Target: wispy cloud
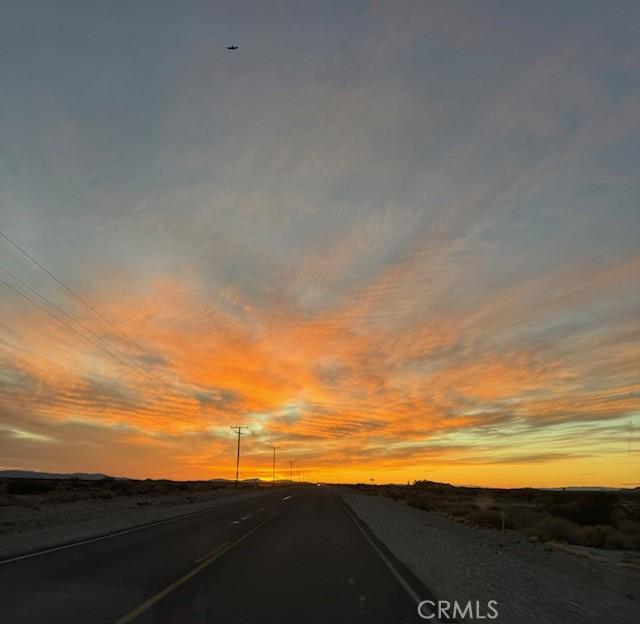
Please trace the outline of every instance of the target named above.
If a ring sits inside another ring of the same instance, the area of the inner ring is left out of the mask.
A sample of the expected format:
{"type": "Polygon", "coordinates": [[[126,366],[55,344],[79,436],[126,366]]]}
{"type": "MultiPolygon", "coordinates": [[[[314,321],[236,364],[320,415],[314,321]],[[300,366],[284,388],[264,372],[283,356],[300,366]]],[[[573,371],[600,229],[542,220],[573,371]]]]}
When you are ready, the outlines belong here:
{"type": "MultiPolygon", "coordinates": [[[[639,415],[638,344],[640,333],[637,158],[640,92],[636,79],[640,49],[626,23],[592,5],[570,19],[554,6],[545,12],[439,3],[419,5],[324,8],[293,22],[260,12],[215,17],[202,7],[175,24],[171,10],[152,12],[121,51],[112,44],[133,26],[117,16],[107,22],[89,10],[81,21],[92,43],[81,43],[79,19],[51,9],[50,28],[29,51],[7,34],[10,87],[0,123],[10,149],[0,176],[3,227],[138,343],[132,344],[8,246],[0,246],[0,262],[83,324],[94,340],[84,340],[8,290],[0,301],[0,438],[6,458],[17,466],[183,477],[229,474],[233,424],[249,424],[253,433],[244,440],[247,473],[268,474],[271,444],[325,478],[412,479],[435,473],[442,479],[479,483],[556,485],[560,469],[567,482],[627,483],[637,465],[624,424],[639,415]],[[221,55],[218,41],[229,28],[240,28],[248,40],[235,57],[221,55]],[[101,79],[85,80],[91,67],[99,69],[101,79]],[[49,38],[55,38],[55,55],[45,55],[49,38]]],[[[27,23],[25,10],[16,10],[15,23],[27,23]]]]}

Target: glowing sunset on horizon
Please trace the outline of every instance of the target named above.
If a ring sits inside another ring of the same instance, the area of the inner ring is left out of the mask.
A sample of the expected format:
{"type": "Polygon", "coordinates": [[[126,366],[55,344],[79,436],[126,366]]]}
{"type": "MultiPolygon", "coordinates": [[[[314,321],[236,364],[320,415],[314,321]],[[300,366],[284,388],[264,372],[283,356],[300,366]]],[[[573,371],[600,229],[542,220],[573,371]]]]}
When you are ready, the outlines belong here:
{"type": "Polygon", "coordinates": [[[235,426],[245,425],[239,477],[272,479],[272,447],[277,447],[276,477],[339,482],[406,482],[420,479],[487,486],[639,486],[640,477],[640,40],[637,36],[638,5],[629,3],[629,12],[608,12],[604,3],[585,3],[578,18],[570,9],[547,15],[537,4],[512,10],[508,3],[257,3],[157,3],[151,13],[131,4],[84,6],[62,13],[44,2],[37,16],[15,3],[2,23],[0,134],[0,468],[64,472],[94,472],[138,478],[202,479],[235,477],[235,426]]]}

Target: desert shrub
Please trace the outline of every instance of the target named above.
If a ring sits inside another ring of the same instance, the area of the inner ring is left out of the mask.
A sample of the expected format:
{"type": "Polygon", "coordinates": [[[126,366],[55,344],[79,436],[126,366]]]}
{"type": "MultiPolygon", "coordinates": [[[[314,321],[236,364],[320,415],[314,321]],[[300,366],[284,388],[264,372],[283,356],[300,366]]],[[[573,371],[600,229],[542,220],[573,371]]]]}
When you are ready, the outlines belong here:
{"type": "Polygon", "coordinates": [[[614,526],[619,528],[628,518],[628,513],[623,505],[617,505],[612,511],[610,515],[610,523],[614,526]]]}
{"type": "Polygon", "coordinates": [[[561,517],[553,516],[547,514],[541,521],[527,531],[530,535],[534,535],[543,540],[553,540],[588,547],[618,549],[640,549],[640,535],[627,534],[609,525],[581,525],[561,517]]]}
{"type": "Polygon", "coordinates": [[[20,478],[16,479],[12,479],[7,485],[6,490],[8,494],[25,495],[31,495],[45,493],[52,491],[55,487],[55,483],[50,482],[43,480],[35,479],[20,478]]]}
{"type": "Polygon", "coordinates": [[[527,532],[529,535],[536,536],[543,540],[554,540],[563,541],[569,543],[578,543],[580,536],[580,527],[575,523],[565,518],[546,514],[542,519],[533,526],[529,528],[527,532]]]}
{"type": "Polygon", "coordinates": [[[640,549],[640,539],[637,535],[635,538],[631,535],[627,535],[618,530],[612,530],[606,535],[605,540],[604,547],[612,549],[622,549],[629,550],[633,549],[637,550],[640,549]]]}
{"type": "Polygon", "coordinates": [[[533,502],[539,500],[540,496],[540,491],[532,488],[522,488],[518,489],[510,490],[509,495],[515,500],[519,500],[529,502],[533,502]]]}
{"type": "Polygon", "coordinates": [[[188,489],[180,487],[178,484],[173,484],[169,483],[162,486],[153,491],[154,494],[159,495],[168,495],[175,494],[178,492],[185,491],[188,489]]]}
{"type": "Polygon", "coordinates": [[[406,499],[408,504],[413,507],[424,510],[434,510],[436,506],[435,506],[433,498],[429,495],[425,493],[417,492],[409,492],[406,499]]]}
{"type": "MultiPolygon", "coordinates": [[[[483,527],[490,528],[501,529],[502,525],[502,516],[500,511],[495,509],[475,509],[467,515],[467,520],[470,524],[483,527]]],[[[505,524],[506,522],[506,516],[505,518],[505,524]]]]}
{"type": "Polygon", "coordinates": [[[90,486],[90,482],[79,478],[72,478],[66,481],[66,486],[70,489],[88,489],[90,486]]]}
{"type": "Polygon", "coordinates": [[[548,506],[561,505],[565,505],[569,503],[576,498],[576,494],[574,491],[566,490],[561,490],[557,491],[553,491],[547,492],[544,498],[548,506]]]}
{"type": "Polygon", "coordinates": [[[596,526],[590,526],[582,529],[576,542],[583,545],[599,548],[604,548],[607,543],[607,539],[612,537],[616,530],[611,527],[607,527],[600,525],[596,526]]]}
{"type": "Polygon", "coordinates": [[[579,524],[586,525],[604,525],[610,522],[612,513],[617,503],[617,498],[615,494],[607,492],[594,492],[581,497],[572,507],[572,515],[571,519],[579,524]]]}
{"type": "Polygon", "coordinates": [[[583,495],[576,499],[566,498],[550,505],[548,509],[550,514],[561,517],[584,526],[606,525],[612,523],[612,515],[617,504],[617,497],[614,493],[608,492],[591,492],[583,495]]]}
{"type": "Polygon", "coordinates": [[[582,533],[578,543],[583,545],[597,548],[628,549],[638,548],[640,542],[629,535],[626,535],[612,526],[607,526],[600,525],[596,526],[588,526],[582,527],[582,533]]]}
{"type": "Polygon", "coordinates": [[[404,498],[404,494],[401,488],[397,486],[387,486],[385,489],[385,493],[384,495],[394,500],[398,500],[404,498]]]}
{"type": "Polygon", "coordinates": [[[618,527],[620,531],[624,534],[633,535],[640,537],[640,522],[632,520],[625,519],[618,523],[618,527]]]}
{"type": "Polygon", "coordinates": [[[163,481],[154,482],[146,479],[145,481],[133,482],[125,493],[133,495],[148,495],[153,496],[173,493],[173,489],[170,483],[163,481]]]}
{"type": "Polygon", "coordinates": [[[196,482],[191,482],[191,487],[194,492],[207,492],[213,489],[214,489],[209,483],[205,482],[198,481],[196,482]]]}
{"type": "Polygon", "coordinates": [[[47,497],[47,503],[54,504],[62,504],[74,502],[87,499],[87,493],[79,491],[61,491],[52,494],[47,497]]]}
{"type": "Polygon", "coordinates": [[[411,487],[413,490],[428,491],[438,493],[449,493],[457,489],[448,484],[435,482],[424,480],[419,480],[414,482],[411,487]]]}
{"type": "Polygon", "coordinates": [[[539,510],[523,507],[512,507],[505,510],[508,526],[517,530],[525,529],[534,525],[541,520],[544,514],[539,510]]]}
{"type": "Polygon", "coordinates": [[[122,494],[126,492],[131,489],[128,480],[115,479],[104,482],[104,486],[113,493],[118,493],[122,494]]]}
{"type": "Polygon", "coordinates": [[[455,502],[447,506],[446,510],[451,516],[458,517],[463,517],[468,515],[476,509],[474,505],[469,502],[455,502]]]}
{"type": "Polygon", "coordinates": [[[630,520],[640,522],[640,494],[637,494],[632,497],[629,497],[626,502],[625,507],[626,517],[630,520]]]}
{"type": "Polygon", "coordinates": [[[110,499],[114,498],[114,493],[110,490],[97,490],[93,492],[92,491],[91,497],[95,499],[104,500],[110,499]]]}

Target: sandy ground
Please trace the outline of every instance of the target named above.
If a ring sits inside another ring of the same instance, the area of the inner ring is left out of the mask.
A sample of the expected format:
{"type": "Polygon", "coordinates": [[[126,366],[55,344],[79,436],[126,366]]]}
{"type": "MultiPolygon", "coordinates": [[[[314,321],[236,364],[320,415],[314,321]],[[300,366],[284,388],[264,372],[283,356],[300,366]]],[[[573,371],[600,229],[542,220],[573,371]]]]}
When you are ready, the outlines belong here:
{"type": "Polygon", "coordinates": [[[608,551],[530,543],[516,532],[474,528],[456,523],[432,512],[419,510],[386,498],[370,496],[343,491],[345,501],[387,547],[433,592],[437,599],[461,602],[498,600],[500,617],[496,621],[508,624],[623,624],[640,622],[640,555],[626,551],[608,551]]]}
{"type": "Polygon", "coordinates": [[[0,507],[0,560],[14,556],[118,531],[139,525],[216,507],[233,496],[236,501],[263,495],[266,490],[254,490],[242,492],[226,489],[203,493],[191,493],[157,496],[142,495],[134,496],[120,496],[107,500],[88,499],[58,504],[7,505],[0,507]]]}

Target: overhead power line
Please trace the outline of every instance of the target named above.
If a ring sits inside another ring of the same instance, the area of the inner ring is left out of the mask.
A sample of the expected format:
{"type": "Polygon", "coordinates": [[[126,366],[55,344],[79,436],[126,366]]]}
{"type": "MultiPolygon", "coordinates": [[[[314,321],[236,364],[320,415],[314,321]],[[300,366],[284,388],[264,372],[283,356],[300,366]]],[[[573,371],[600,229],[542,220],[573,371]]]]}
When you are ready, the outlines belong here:
{"type": "MultiPolygon", "coordinates": [[[[23,287],[53,308],[76,326],[91,335],[95,339],[94,341],[63,321],[54,314],[50,314],[46,309],[38,305],[40,309],[46,312],[53,318],[85,339],[118,361],[143,374],[149,378],[153,377],[164,383],[168,382],[153,371],[149,371],[137,362],[126,353],[122,351],[97,334],[85,325],[76,319],[55,303],[50,300],[4,267],[0,266],[0,270],[13,279],[23,287]],[[116,356],[111,351],[115,352],[116,356]]],[[[3,284],[32,303],[36,305],[38,304],[16,289],[9,286],[6,282],[2,281],[3,284]]],[[[174,387],[174,391],[189,398],[193,398],[191,395],[179,389],[174,387]]]]}
{"type": "MultiPolygon", "coordinates": [[[[97,339],[103,345],[108,344],[108,348],[116,352],[121,358],[125,358],[129,363],[122,362],[136,368],[149,377],[152,376],[163,383],[170,383],[175,393],[193,399],[193,395],[175,386],[176,381],[182,384],[186,383],[173,373],[169,376],[177,378],[170,381],[152,370],[150,371],[143,367],[130,356],[88,328],[7,270],[1,269],[24,287],[57,310],[67,318],[97,339]]],[[[138,350],[146,354],[155,362],[159,361],[157,355],[152,354],[133,339],[88,302],[79,294],[63,282],[27,251],[17,243],[7,236],[4,232],[0,231],[0,237],[3,238],[24,255],[63,288],[95,314],[113,328],[138,350]]],[[[58,321],[57,316],[47,313],[58,321]]],[[[100,347],[104,352],[108,352],[104,347],[100,347]]],[[[82,336],[77,330],[73,329],[74,332],[82,336]]]]}
{"type": "MultiPolygon", "coordinates": [[[[85,334],[69,323],[52,312],[47,308],[34,299],[11,284],[0,278],[0,283],[35,306],[50,317],[65,327],[120,363],[132,369],[134,372],[141,373],[151,380],[150,373],[140,366],[132,363],[105,348],[100,342],[85,334]]],[[[82,327],[82,325],[36,291],[27,285],[27,287],[43,300],[52,305],[71,320],[82,327]]],[[[152,389],[153,394],[158,398],[166,402],[173,402],[178,400],[169,398],[152,389]]],[[[193,400],[191,395],[178,389],[174,389],[175,393],[183,395],[193,400]]],[[[9,271],[0,267],[3,272],[12,275],[9,271]]],[[[166,383],[162,378],[156,376],[161,382],[166,383]]],[[[91,334],[95,335],[90,330],[86,330],[91,334]]]]}
{"type": "Polygon", "coordinates": [[[127,361],[120,358],[117,354],[113,353],[105,348],[97,341],[82,333],[72,325],[54,314],[48,309],[26,294],[0,278],[0,283],[28,301],[37,307],[46,314],[82,338],[86,340],[110,356],[122,363],[128,366],[132,366],[127,361]]]}
{"type": "Polygon", "coordinates": [[[7,236],[4,232],[0,231],[0,236],[26,257],[43,271],[59,285],[116,331],[137,349],[143,352],[151,358],[157,361],[157,356],[152,354],[98,310],[79,294],[66,284],[50,271],[27,251],[17,243],[7,236]]]}
{"type": "Polygon", "coordinates": [[[89,328],[69,314],[62,308],[50,300],[10,271],[0,265],[0,270],[48,305],[52,307],[66,318],[99,341],[106,348],[111,349],[124,358],[130,361],[130,356],[109,343],[89,328]]]}

